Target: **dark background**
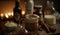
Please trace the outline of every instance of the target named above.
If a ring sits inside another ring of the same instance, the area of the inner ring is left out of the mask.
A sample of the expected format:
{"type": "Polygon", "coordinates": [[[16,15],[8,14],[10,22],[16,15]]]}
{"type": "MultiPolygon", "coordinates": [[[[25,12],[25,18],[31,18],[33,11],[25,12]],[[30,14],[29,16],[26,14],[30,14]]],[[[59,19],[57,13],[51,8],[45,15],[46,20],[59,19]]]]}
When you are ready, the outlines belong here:
{"type": "MultiPolygon", "coordinates": [[[[60,14],[60,0],[49,0],[54,2],[54,6],[57,12],[58,11],[60,14]]],[[[0,2],[3,1],[13,1],[15,0],[0,0],[0,2]]],[[[3,2],[3,3],[4,3],[5,2],[3,2]]]]}
{"type": "Polygon", "coordinates": [[[50,0],[54,2],[54,6],[57,12],[58,11],[60,14],[60,0],[50,0]]]}

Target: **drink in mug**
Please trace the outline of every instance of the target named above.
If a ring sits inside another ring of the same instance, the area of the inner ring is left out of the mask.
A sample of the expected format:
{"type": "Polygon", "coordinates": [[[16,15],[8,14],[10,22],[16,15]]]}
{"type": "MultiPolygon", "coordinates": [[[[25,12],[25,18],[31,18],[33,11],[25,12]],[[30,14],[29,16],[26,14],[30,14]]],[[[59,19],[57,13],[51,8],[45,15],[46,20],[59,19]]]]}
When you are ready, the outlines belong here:
{"type": "Polygon", "coordinates": [[[27,15],[26,16],[26,29],[30,31],[37,31],[38,29],[38,24],[39,26],[38,22],[38,18],[40,17],[34,14],[33,15],[29,14],[27,15]]]}
{"type": "Polygon", "coordinates": [[[47,20],[45,20],[47,24],[52,25],[56,24],[56,17],[53,15],[45,15],[45,19],[47,20]]]}

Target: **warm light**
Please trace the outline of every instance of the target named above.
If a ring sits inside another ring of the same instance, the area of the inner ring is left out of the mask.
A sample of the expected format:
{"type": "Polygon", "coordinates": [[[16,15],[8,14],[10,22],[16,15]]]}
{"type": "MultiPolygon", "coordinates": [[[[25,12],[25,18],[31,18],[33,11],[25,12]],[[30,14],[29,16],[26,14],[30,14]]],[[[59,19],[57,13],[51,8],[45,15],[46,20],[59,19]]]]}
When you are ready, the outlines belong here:
{"type": "Polygon", "coordinates": [[[9,17],[8,14],[5,14],[5,17],[8,18],[9,17]]]}
{"type": "Polygon", "coordinates": [[[14,16],[13,11],[11,15],[13,16],[13,14],[14,16]]]}
{"type": "Polygon", "coordinates": [[[5,14],[1,14],[1,17],[5,16],[3,15],[5,14]]]}
{"type": "Polygon", "coordinates": [[[11,13],[8,13],[9,16],[11,16],[11,13]]]}
{"type": "Polygon", "coordinates": [[[22,11],[22,15],[25,15],[25,11],[22,11]]]}
{"type": "Polygon", "coordinates": [[[29,33],[27,32],[29,31],[25,30],[26,33],[29,33]]]}

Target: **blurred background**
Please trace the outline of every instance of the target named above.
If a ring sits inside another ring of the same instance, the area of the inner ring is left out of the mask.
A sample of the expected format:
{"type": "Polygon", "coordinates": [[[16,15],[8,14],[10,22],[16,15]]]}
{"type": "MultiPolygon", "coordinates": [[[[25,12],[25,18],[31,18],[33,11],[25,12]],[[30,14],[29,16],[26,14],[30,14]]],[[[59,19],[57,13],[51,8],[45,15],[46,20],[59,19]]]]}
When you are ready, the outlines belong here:
{"type": "MultiPolygon", "coordinates": [[[[4,25],[8,20],[10,21],[13,21],[14,13],[13,8],[15,8],[15,0],[0,0],[0,25],[1,25],[0,29],[2,30],[6,29],[4,27],[4,25]],[[2,19],[4,20],[1,20],[2,19]],[[2,28],[4,29],[1,29],[2,28]]],[[[54,25],[56,28],[56,32],[54,34],[60,33],[60,0],[33,0],[34,2],[34,6],[37,5],[42,5],[43,6],[43,10],[45,13],[46,10],[44,9],[48,8],[47,5],[47,1],[53,2],[54,11],[56,12],[53,12],[57,14],[55,14],[56,20],[56,24],[54,25]]],[[[27,9],[26,5],[27,3],[26,4],[27,0],[20,0],[19,4],[20,2],[20,6],[24,15],[24,12],[26,15],[26,7],[27,9]]],[[[45,15],[44,13],[43,15],[45,15]]],[[[34,9],[34,11],[35,11],[35,10],[34,9]]],[[[39,13],[39,15],[40,15],[40,14],[39,13]]],[[[47,19],[47,21],[48,21],[48,20],[47,19]]],[[[44,32],[43,31],[43,33],[44,33],[44,32]]]]}

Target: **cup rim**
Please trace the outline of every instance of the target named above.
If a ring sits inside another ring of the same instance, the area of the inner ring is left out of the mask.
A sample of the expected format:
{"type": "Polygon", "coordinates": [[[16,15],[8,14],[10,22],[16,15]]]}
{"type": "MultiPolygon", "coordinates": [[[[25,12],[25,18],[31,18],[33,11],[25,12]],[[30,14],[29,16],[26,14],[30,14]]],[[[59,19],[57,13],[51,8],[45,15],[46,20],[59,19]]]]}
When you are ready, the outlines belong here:
{"type": "Polygon", "coordinates": [[[28,19],[30,19],[29,16],[31,15],[32,16],[31,19],[35,19],[38,19],[39,17],[39,16],[35,14],[27,14],[26,17],[28,19]],[[33,17],[34,16],[36,17],[33,17]]]}

